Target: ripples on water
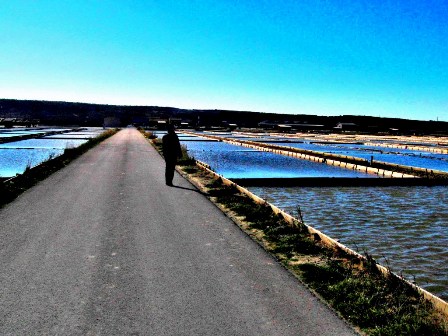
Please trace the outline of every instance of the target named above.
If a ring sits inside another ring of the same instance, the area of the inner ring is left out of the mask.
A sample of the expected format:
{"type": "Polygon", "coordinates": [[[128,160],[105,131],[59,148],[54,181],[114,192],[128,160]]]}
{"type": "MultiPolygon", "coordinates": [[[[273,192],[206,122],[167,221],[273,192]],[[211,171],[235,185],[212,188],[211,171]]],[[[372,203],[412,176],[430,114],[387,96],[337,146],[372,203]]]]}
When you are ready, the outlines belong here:
{"type": "Polygon", "coordinates": [[[361,172],[328,165],[323,163],[319,163],[275,154],[270,152],[262,152],[222,142],[207,142],[187,141],[183,142],[181,137],[181,143],[187,147],[190,155],[197,159],[207,163],[218,173],[230,178],[271,178],[294,177],[342,177],[365,178],[378,178],[378,176],[366,174],[361,172]]]}
{"type": "MultiPolygon", "coordinates": [[[[448,299],[448,209],[446,205],[448,201],[448,187],[362,187],[346,188],[325,187],[289,188],[255,187],[248,188],[254,193],[292,214],[297,216],[297,205],[301,208],[306,223],[318,229],[347,246],[362,253],[366,252],[374,256],[383,266],[390,266],[392,270],[442,298],[448,299]]],[[[193,156],[208,163],[218,172],[229,178],[242,177],[266,177],[317,176],[332,175],[336,172],[326,171],[327,165],[311,163],[278,155],[244,150],[240,147],[218,142],[199,143],[195,142],[185,142],[193,156]]],[[[387,149],[391,154],[381,153],[382,148],[362,146],[350,144],[338,145],[302,143],[287,143],[283,145],[362,157],[368,159],[374,154],[374,159],[444,170],[448,169],[447,155],[398,149],[387,149]]]]}
{"type": "Polygon", "coordinates": [[[448,186],[441,187],[405,187],[329,188],[322,187],[306,188],[295,187],[291,188],[251,187],[250,190],[261,197],[285,210],[291,214],[297,216],[297,206],[301,208],[305,222],[360,253],[366,252],[375,257],[381,265],[390,266],[395,273],[402,273],[406,278],[433,293],[446,300],[448,295],[448,186]]]}
{"type": "Polygon", "coordinates": [[[277,145],[321,152],[338,154],[347,156],[351,156],[367,160],[373,159],[377,161],[381,161],[389,163],[443,171],[448,172],[448,154],[441,154],[420,150],[413,150],[402,148],[393,148],[377,146],[372,146],[360,143],[340,143],[314,142],[306,139],[298,138],[283,138],[279,137],[275,138],[264,136],[257,138],[250,138],[233,135],[229,133],[214,134],[226,138],[237,138],[261,142],[267,142],[275,140],[277,145]]]}
{"type": "Polygon", "coordinates": [[[360,158],[369,160],[373,157],[374,160],[390,163],[410,166],[444,171],[448,172],[448,155],[421,151],[396,148],[391,148],[371,146],[346,144],[319,144],[307,143],[291,144],[285,143],[280,145],[310,150],[319,151],[327,153],[332,153],[360,158]]]}

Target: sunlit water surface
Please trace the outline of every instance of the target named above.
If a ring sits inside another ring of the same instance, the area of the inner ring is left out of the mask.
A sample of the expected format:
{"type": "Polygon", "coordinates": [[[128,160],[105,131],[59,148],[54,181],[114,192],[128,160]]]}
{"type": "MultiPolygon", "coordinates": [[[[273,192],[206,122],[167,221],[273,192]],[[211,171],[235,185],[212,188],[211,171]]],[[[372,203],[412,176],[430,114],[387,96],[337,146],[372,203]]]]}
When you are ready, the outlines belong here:
{"type": "Polygon", "coordinates": [[[249,140],[264,143],[273,143],[277,145],[321,152],[326,153],[332,153],[347,156],[357,157],[368,161],[373,160],[380,161],[392,164],[396,164],[441,171],[448,172],[448,154],[442,154],[421,150],[414,150],[402,148],[391,148],[359,143],[338,143],[311,141],[309,139],[299,138],[277,137],[264,136],[250,137],[224,132],[220,133],[214,132],[213,135],[223,138],[249,140]]]}
{"type": "Polygon", "coordinates": [[[269,152],[265,152],[253,150],[223,142],[216,142],[184,141],[180,138],[182,144],[186,146],[190,155],[196,159],[204,162],[208,164],[218,173],[228,178],[280,178],[311,177],[342,177],[365,178],[379,178],[375,175],[371,175],[356,171],[350,170],[315,162],[279,155],[269,152]]]}
{"type": "Polygon", "coordinates": [[[439,170],[448,172],[448,154],[440,154],[423,151],[403,149],[360,145],[346,144],[335,144],[329,145],[325,144],[305,143],[282,143],[279,145],[304,149],[355,157],[369,160],[371,159],[384,162],[428,169],[439,170]]]}
{"type": "MultiPolygon", "coordinates": [[[[103,132],[102,128],[88,128],[83,131],[73,132],[48,136],[44,137],[16,141],[0,144],[0,177],[6,178],[15,176],[17,174],[21,174],[25,171],[27,167],[34,167],[51,158],[57,157],[62,154],[66,148],[74,148],[86,143],[89,139],[97,136],[103,132]]],[[[44,135],[45,133],[57,131],[63,131],[69,129],[50,128],[43,130],[25,130],[15,131],[14,129],[6,130],[2,130],[0,135],[5,135],[12,134],[17,135],[40,134],[44,135]]]]}
{"type": "Polygon", "coordinates": [[[390,266],[395,273],[402,273],[405,277],[444,299],[448,299],[448,186],[439,187],[351,187],[338,188],[314,187],[306,188],[296,187],[288,188],[254,187],[248,188],[254,193],[285,210],[291,214],[297,216],[297,206],[301,208],[305,222],[353,249],[373,255],[381,264],[390,266]]]}

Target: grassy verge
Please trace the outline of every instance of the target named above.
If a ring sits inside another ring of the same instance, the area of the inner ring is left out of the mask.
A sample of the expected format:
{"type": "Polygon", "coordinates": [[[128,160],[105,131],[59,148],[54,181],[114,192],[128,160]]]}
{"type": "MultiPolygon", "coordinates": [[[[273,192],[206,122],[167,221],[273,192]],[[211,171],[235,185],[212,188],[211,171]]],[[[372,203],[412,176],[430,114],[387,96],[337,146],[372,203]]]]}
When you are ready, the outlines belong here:
{"type": "Polygon", "coordinates": [[[74,148],[67,148],[62,155],[51,159],[33,168],[27,168],[23,174],[19,175],[14,178],[1,181],[0,186],[0,207],[10,202],[23,192],[50,175],[65,166],[85,152],[114,134],[119,130],[113,129],[104,132],[100,135],[92,139],[78,147],[74,148]]]}
{"type": "Polygon", "coordinates": [[[409,284],[390,272],[386,275],[380,273],[373,258],[368,255],[362,260],[339,249],[332,249],[325,245],[315,236],[309,233],[307,227],[298,221],[292,226],[284,220],[282,216],[275,215],[268,204],[257,204],[249,197],[239,192],[237,188],[223,185],[221,181],[193,165],[182,167],[192,181],[196,181],[217,205],[232,217],[239,226],[262,245],[266,250],[272,254],[297,277],[345,319],[368,335],[448,335],[448,325],[446,319],[434,309],[431,303],[427,301],[409,284]]]}

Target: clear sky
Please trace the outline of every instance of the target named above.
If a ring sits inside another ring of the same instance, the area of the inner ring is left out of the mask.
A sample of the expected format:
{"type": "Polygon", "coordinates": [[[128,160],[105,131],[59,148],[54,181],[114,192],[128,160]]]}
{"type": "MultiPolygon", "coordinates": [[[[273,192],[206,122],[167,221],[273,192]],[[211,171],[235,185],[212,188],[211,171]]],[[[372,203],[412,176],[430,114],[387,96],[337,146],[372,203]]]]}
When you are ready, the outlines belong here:
{"type": "Polygon", "coordinates": [[[448,121],[448,0],[222,0],[0,0],[0,98],[52,100],[130,105],[152,105],[197,108],[244,110],[298,114],[339,115],[347,114],[448,121]]]}

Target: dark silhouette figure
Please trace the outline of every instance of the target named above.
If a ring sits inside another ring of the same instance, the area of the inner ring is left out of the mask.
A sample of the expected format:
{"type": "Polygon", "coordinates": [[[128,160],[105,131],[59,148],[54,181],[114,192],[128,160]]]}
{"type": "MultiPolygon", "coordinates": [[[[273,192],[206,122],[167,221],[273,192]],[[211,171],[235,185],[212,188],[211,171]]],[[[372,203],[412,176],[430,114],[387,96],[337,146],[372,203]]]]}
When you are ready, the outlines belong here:
{"type": "Polygon", "coordinates": [[[168,125],[168,133],[162,137],[163,150],[163,154],[165,159],[166,164],[165,177],[166,185],[173,186],[172,182],[174,175],[175,167],[177,163],[177,159],[181,157],[182,153],[180,144],[179,139],[177,135],[174,130],[174,125],[168,125]]]}

